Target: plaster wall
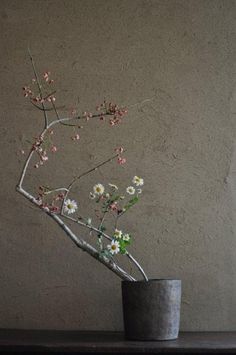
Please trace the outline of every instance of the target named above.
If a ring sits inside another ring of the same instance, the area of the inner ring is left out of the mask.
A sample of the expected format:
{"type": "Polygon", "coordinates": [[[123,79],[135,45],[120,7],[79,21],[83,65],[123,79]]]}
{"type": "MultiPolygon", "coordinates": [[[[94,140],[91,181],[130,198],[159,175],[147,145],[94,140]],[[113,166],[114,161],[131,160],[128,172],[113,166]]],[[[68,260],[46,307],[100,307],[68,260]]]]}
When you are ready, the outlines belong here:
{"type": "Polygon", "coordinates": [[[113,129],[106,123],[88,122],[77,145],[70,140],[73,130],[64,128],[54,134],[60,150],[42,170],[38,174],[32,168],[26,180],[28,188],[35,192],[35,187],[42,183],[56,186],[70,181],[71,176],[92,166],[109,156],[116,145],[123,145],[127,150],[127,164],[123,168],[113,163],[82,182],[73,192],[81,207],[87,208],[87,196],[94,182],[115,182],[124,188],[135,174],[144,177],[145,185],[141,201],[123,220],[122,228],[131,232],[135,238],[131,251],[140,261],[150,277],[177,277],[183,280],[183,292],[181,330],[236,330],[236,83],[236,2],[229,0],[167,1],[116,0],[26,1],[0,0],[0,108],[0,165],[1,173],[0,206],[0,327],[25,328],[89,329],[122,329],[120,280],[103,266],[77,249],[56,225],[14,190],[24,161],[18,150],[28,148],[26,141],[38,133],[42,126],[42,115],[22,97],[21,87],[30,81],[32,73],[27,51],[30,45],[40,72],[51,70],[57,89],[57,102],[64,114],[79,101],[79,111],[91,110],[105,98],[129,107],[129,113],[123,124],[113,129]]]}

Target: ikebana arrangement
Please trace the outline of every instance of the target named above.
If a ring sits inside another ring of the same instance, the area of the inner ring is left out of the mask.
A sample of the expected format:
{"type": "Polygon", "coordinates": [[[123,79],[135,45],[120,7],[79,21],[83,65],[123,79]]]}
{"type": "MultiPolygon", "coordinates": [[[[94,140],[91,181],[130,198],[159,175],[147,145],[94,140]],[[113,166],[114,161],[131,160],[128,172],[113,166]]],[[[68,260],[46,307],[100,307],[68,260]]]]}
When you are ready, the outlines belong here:
{"type": "MultiPolygon", "coordinates": [[[[118,186],[109,182],[106,187],[104,183],[98,182],[92,188],[89,196],[96,204],[97,225],[89,216],[82,218],[79,203],[75,196],[71,196],[72,187],[83,177],[90,174],[115,160],[120,165],[125,165],[124,147],[116,147],[113,155],[97,165],[71,179],[70,183],[66,186],[57,187],[39,186],[37,196],[33,196],[23,185],[25,177],[29,168],[39,169],[48,163],[50,155],[57,153],[57,146],[53,143],[54,129],[55,125],[61,125],[74,128],[78,131],[70,137],[72,141],[80,141],[81,122],[85,123],[89,120],[107,121],[112,128],[119,125],[128,111],[124,108],[120,108],[116,104],[104,102],[96,107],[96,113],[84,112],[79,116],[74,108],[68,117],[60,117],[56,103],[56,91],[54,87],[54,81],[51,77],[51,73],[47,71],[40,76],[37,72],[33,58],[30,52],[30,58],[34,74],[31,84],[23,87],[23,94],[36,109],[40,111],[43,117],[43,129],[34,140],[25,161],[17,187],[17,190],[32,203],[37,206],[57,223],[78,247],[98,260],[124,280],[136,281],[134,277],[119,266],[115,256],[119,254],[126,255],[139,271],[143,279],[147,281],[148,279],[143,269],[136,259],[129,253],[128,248],[132,242],[132,236],[130,232],[121,230],[118,224],[122,216],[126,213],[139,201],[144,183],[142,177],[134,176],[126,191],[120,192],[118,186]],[[89,229],[92,236],[97,236],[97,249],[72,231],[66,221],[73,222],[79,226],[89,229]],[[106,218],[111,213],[115,222],[113,232],[109,235],[106,231],[106,218]],[[53,111],[56,119],[49,121],[48,115],[49,111],[53,111]]],[[[21,154],[25,155],[23,149],[21,154]]]]}
{"type": "Polygon", "coordinates": [[[90,216],[83,216],[80,206],[80,202],[72,189],[82,178],[97,171],[107,164],[116,161],[120,166],[126,164],[125,149],[121,146],[115,147],[112,155],[100,163],[73,177],[68,185],[50,187],[42,184],[36,188],[38,193],[34,195],[28,191],[24,185],[26,175],[30,168],[39,169],[48,163],[50,155],[57,153],[58,148],[54,143],[54,129],[56,125],[62,125],[68,127],[73,127],[73,135],[69,138],[74,142],[79,142],[81,137],[80,133],[81,123],[85,123],[90,120],[98,120],[107,123],[113,128],[121,123],[127,113],[127,109],[106,101],[96,107],[96,113],[84,112],[80,116],[74,108],[67,117],[61,117],[57,106],[54,85],[50,72],[46,71],[41,76],[37,72],[33,58],[29,50],[34,76],[29,85],[23,87],[23,94],[36,109],[41,112],[43,119],[43,127],[40,133],[36,136],[31,144],[28,156],[23,149],[21,153],[26,157],[16,189],[21,194],[55,221],[72,241],[81,249],[100,262],[122,279],[122,294],[125,332],[126,338],[140,340],[168,340],[177,338],[179,330],[181,294],[181,281],[174,279],[149,279],[139,262],[131,255],[129,248],[133,240],[132,233],[120,227],[121,218],[125,214],[139,202],[144,184],[144,178],[137,176],[131,176],[130,181],[125,189],[121,189],[111,181],[105,182],[98,181],[91,187],[88,199],[92,200],[96,217],[96,221],[90,216]],[[137,281],[133,274],[125,270],[119,264],[118,255],[126,256],[139,272],[141,279],[137,281]],[[89,235],[97,240],[96,247],[89,243],[71,228],[71,224],[89,230],[89,235]],[[113,222],[112,231],[108,233],[107,222],[108,216],[112,217],[113,222]],[[54,118],[49,117],[49,113],[53,113],[54,118]]]}

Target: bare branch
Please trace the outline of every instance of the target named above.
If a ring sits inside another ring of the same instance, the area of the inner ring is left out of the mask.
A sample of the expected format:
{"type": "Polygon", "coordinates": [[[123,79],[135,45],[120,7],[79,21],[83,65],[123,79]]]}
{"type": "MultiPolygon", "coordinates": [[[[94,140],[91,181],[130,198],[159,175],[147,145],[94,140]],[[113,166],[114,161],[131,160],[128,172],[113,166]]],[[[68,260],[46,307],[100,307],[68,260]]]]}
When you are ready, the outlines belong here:
{"type": "MultiPolygon", "coordinates": [[[[31,62],[34,74],[37,84],[39,92],[40,98],[41,100],[43,97],[41,87],[40,81],[37,73],[34,61],[31,53],[30,48],[28,48],[28,52],[30,57],[31,62]]],[[[43,102],[41,103],[44,114],[44,118],[45,122],[44,127],[47,128],[48,126],[48,120],[47,113],[45,109],[44,103],[43,102]]]]}

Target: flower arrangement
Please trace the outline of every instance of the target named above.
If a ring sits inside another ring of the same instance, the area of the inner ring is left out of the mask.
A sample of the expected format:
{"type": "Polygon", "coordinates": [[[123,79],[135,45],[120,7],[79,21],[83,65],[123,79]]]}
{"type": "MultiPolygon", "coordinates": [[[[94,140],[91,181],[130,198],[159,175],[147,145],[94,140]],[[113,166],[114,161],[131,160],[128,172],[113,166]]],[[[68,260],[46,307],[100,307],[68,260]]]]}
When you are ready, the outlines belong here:
{"type": "Polygon", "coordinates": [[[124,147],[116,147],[113,155],[99,164],[73,178],[67,186],[52,188],[40,185],[36,197],[28,192],[23,185],[28,170],[32,165],[36,170],[48,163],[50,154],[57,154],[57,147],[53,142],[54,128],[57,124],[75,128],[75,134],[71,137],[72,141],[80,141],[80,123],[95,119],[103,121],[107,119],[111,127],[119,125],[127,113],[126,109],[105,101],[96,107],[96,113],[86,112],[79,116],[74,108],[68,117],[60,117],[56,103],[54,83],[50,72],[44,72],[42,76],[38,75],[32,55],[29,50],[30,58],[34,74],[31,84],[23,87],[23,93],[32,105],[42,113],[44,121],[44,126],[40,134],[35,138],[27,157],[24,150],[20,151],[26,157],[19,181],[16,188],[22,195],[39,208],[56,222],[78,247],[102,263],[116,274],[123,280],[135,281],[135,278],[118,264],[117,255],[121,254],[128,257],[141,274],[143,279],[149,281],[143,269],[136,259],[131,255],[128,249],[132,242],[132,235],[128,231],[124,231],[118,228],[118,223],[123,215],[139,201],[144,183],[142,177],[134,176],[129,185],[122,193],[117,185],[110,183],[106,184],[99,182],[92,186],[88,198],[94,201],[97,220],[97,224],[89,217],[82,217],[80,211],[80,205],[75,196],[71,196],[72,187],[83,177],[92,173],[107,164],[116,160],[119,165],[125,165],[124,147]],[[97,237],[97,249],[73,232],[70,226],[72,222],[78,226],[86,228],[97,237]],[[112,215],[114,222],[113,232],[108,234],[106,227],[106,219],[108,215],[112,215]],[[54,120],[49,120],[49,111],[53,111],[55,116],[54,120]],[[32,163],[33,158],[37,157],[36,163],[32,163]]]}

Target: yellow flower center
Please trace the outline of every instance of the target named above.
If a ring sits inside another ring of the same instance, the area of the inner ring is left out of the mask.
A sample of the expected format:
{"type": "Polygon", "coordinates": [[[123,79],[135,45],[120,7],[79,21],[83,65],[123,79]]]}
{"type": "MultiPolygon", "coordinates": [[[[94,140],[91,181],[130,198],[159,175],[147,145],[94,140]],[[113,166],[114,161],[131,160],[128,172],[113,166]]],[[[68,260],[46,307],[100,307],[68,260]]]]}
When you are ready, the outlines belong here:
{"type": "Polygon", "coordinates": [[[68,204],[67,208],[68,206],[68,209],[72,209],[73,207],[73,205],[72,204],[68,204]]]}
{"type": "Polygon", "coordinates": [[[116,245],[112,245],[111,248],[112,250],[116,250],[116,245]]]}

